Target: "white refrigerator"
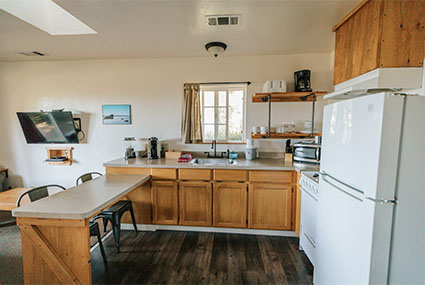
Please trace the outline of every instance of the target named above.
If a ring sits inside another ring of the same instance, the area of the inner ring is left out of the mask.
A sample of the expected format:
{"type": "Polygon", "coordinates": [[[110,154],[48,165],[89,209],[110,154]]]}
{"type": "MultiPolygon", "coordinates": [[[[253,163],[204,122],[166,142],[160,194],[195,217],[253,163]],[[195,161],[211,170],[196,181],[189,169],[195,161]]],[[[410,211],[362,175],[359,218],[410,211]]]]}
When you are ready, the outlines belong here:
{"type": "Polygon", "coordinates": [[[316,255],[314,271],[314,283],[330,285],[335,284],[425,284],[425,96],[405,96],[385,92],[342,101],[324,106],[323,135],[316,234],[316,255]]]}

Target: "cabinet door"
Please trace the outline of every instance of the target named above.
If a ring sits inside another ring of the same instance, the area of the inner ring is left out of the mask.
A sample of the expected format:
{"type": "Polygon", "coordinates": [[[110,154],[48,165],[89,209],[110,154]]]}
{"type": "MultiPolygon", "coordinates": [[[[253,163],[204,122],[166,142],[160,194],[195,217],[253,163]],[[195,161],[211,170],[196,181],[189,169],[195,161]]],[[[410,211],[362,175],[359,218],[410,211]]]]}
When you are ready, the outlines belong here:
{"type": "Polygon", "coordinates": [[[255,183],[251,183],[249,186],[249,213],[248,224],[249,228],[261,229],[284,230],[292,230],[292,204],[293,206],[292,197],[292,184],[255,183]]]}
{"type": "Polygon", "coordinates": [[[300,182],[301,174],[302,173],[297,173],[296,195],[295,221],[295,231],[299,238],[300,236],[300,226],[301,208],[301,187],[299,183],[300,182]]]}
{"type": "Polygon", "coordinates": [[[213,190],[213,225],[217,227],[229,227],[246,228],[247,224],[246,222],[247,218],[247,187],[246,183],[234,183],[215,183],[213,190]]]}
{"type": "Polygon", "coordinates": [[[174,225],[178,224],[178,198],[177,181],[152,181],[152,198],[153,224],[163,224],[174,225]]]}
{"type": "Polygon", "coordinates": [[[180,215],[180,225],[197,226],[212,226],[212,210],[211,206],[212,202],[211,183],[209,182],[200,182],[184,181],[179,183],[179,193],[180,215]]]}

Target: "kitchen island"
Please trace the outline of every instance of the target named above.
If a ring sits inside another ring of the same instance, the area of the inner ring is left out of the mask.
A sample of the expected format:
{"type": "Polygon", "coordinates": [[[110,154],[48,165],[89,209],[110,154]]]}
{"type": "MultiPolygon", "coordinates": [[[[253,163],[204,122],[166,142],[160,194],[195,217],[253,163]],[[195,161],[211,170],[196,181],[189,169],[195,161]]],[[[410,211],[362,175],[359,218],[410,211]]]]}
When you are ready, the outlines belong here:
{"type": "Polygon", "coordinates": [[[136,222],[140,222],[139,217],[143,212],[143,202],[145,190],[150,191],[151,175],[132,175],[112,174],[100,177],[15,209],[12,211],[21,230],[24,277],[25,284],[50,284],[64,283],[71,284],[78,283],[91,284],[91,278],[90,235],[89,228],[90,219],[103,210],[121,199],[128,199],[132,200],[136,217],[136,222]],[[143,199],[132,199],[132,197],[140,197],[143,199]]]}

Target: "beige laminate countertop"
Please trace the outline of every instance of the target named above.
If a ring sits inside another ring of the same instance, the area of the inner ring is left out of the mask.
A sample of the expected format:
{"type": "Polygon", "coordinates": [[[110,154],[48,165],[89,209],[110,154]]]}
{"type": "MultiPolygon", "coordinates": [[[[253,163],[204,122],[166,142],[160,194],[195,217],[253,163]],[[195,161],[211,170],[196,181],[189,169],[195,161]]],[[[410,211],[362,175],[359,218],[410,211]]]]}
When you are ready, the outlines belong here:
{"type": "Polygon", "coordinates": [[[316,164],[296,163],[287,163],[282,159],[258,159],[254,160],[238,159],[237,164],[227,165],[195,165],[188,163],[180,163],[175,159],[167,159],[163,158],[149,161],[147,158],[137,158],[125,160],[124,158],[122,158],[103,163],[105,167],[130,167],[153,168],[180,168],[203,169],[231,169],[254,170],[294,170],[299,172],[306,171],[318,171],[320,166],[316,164]]]}
{"type": "Polygon", "coordinates": [[[57,193],[50,196],[12,210],[12,215],[16,217],[42,218],[59,219],[85,219],[92,216],[108,206],[115,201],[121,198],[134,189],[143,184],[151,179],[151,175],[132,175],[108,174],[79,185],[57,193]]]}

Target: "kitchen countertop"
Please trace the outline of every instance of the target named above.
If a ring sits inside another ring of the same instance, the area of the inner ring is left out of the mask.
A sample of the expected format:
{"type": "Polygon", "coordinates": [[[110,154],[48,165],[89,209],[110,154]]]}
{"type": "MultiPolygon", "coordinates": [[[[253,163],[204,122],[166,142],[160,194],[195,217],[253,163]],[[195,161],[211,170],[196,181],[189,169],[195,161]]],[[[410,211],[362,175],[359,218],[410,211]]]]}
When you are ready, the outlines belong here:
{"type": "Polygon", "coordinates": [[[84,219],[89,218],[138,187],[151,179],[151,175],[133,175],[109,174],[97,178],[87,182],[52,195],[12,210],[12,215],[16,217],[40,218],[59,219],[84,219]]]}
{"type": "Polygon", "coordinates": [[[188,163],[180,163],[175,159],[167,159],[163,158],[149,161],[147,158],[135,158],[126,160],[123,158],[122,158],[103,163],[105,167],[130,167],[153,168],[180,168],[203,169],[231,169],[254,170],[294,170],[299,172],[306,171],[319,171],[320,166],[316,164],[298,163],[290,163],[286,162],[282,159],[258,159],[254,160],[238,159],[237,164],[221,165],[195,165],[188,163]]]}

